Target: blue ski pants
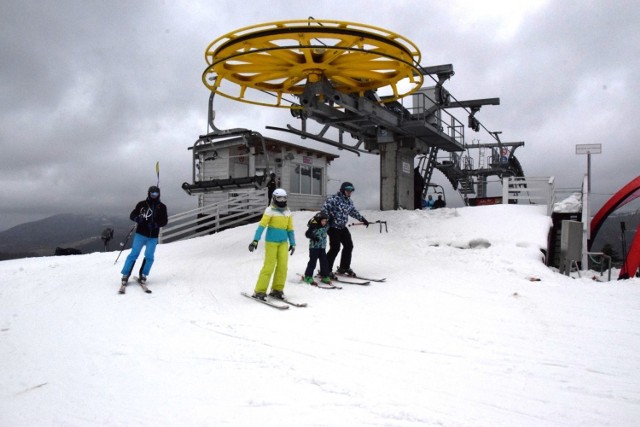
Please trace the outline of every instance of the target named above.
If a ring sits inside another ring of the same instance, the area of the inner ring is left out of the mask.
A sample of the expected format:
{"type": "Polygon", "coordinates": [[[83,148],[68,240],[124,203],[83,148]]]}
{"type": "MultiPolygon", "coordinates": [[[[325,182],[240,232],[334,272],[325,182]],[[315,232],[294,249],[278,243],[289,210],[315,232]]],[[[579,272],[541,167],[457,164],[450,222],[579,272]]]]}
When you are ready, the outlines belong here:
{"type": "Polygon", "coordinates": [[[144,260],[141,274],[148,276],[154,260],[154,255],[158,240],[157,238],[151,238],[135,233],[130,253],[127,257],[121,273],[123,275],[130,276],[135,263],[141,251],[143,246],[145,246],[144,260]]]}

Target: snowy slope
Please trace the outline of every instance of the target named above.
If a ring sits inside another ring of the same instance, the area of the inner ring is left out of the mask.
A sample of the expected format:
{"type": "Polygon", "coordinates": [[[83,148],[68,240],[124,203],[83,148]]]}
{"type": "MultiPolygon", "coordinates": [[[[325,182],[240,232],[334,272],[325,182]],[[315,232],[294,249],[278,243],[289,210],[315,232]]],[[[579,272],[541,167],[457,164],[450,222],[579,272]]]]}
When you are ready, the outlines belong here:
{"type": "Polygon", "coordinates": [[[377,225],[351,228],[355,244],[353,268],[362,275],[387,277],[387,281],[366,287],[345,285],[343,290],[322,290],[299,283],[294,274],[303,271],[307,260],[304,227],[312,212],[295,212],[298,249],[290,259],[288,297],[310,305],[281,312],[241,297],[240,291],[251,291],[262,263],[263,241],[257,253],[247,252],[256,225],[241,227],[211,236],[159,246],[149,282],[150,296],[132,284],[125,295],[116,294],[123,258],[114,267],[115,253],[0,261],[0,426],[54,425],[349,426],[532,426],[637,425],[640,413],[640,279],[609,283],[563,276],[545,267],[541,260],[550,221],[539,207],[501,205],[431,211],[363,211],[368,220],[387,220],[389,232],[380,233],[377,225]]]}

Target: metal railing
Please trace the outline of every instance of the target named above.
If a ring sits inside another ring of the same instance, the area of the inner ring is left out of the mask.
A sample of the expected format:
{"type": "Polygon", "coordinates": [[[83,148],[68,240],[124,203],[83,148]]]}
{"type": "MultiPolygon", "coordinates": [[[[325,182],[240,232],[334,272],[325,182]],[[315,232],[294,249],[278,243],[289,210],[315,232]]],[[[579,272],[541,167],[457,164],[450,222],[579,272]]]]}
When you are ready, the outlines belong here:
{"type": "Polygon", "coordinates": [[[162,228],[159,238],[160,243],[182,240],[210,234],[228,228],[241,225],[254,218],[258,218],[264,211],[268,201],[266,189],[260,189],[229,197],[228,199],[199,208],[170,216],[168,225],[162,228]]]}
{"type": "Polygon", "coordinates": [[[403,113],[403,120],[417,120],[425,122],[439,130],[461,145],[465,146],[464,135],[464,125],[454,116],[445,109],[438,106],[435,100],[424,93],[415,93],[412,97],[402,98],[400,102],[408,114],[408,117],[403,113]],[[404,105],[411,99],[412,105],[404,105]]]}
{"type": "Polygon", "coordinates": [[[600,266],[600,276],[603,277],[603,272],[605,265],[605,261],[607,262],[607,266],[608,274],[607,281],[611,281],[611,276],[612,260],[611,256],[607,255],[602,252],[587,252],[589,259],[596,265],[600,266]],[[593,258],[600,257],[600,262],[598,262],[593,258]]]}
{"type": "Polygon", "coordinates": [[[503,194],[502,196],[503,204],[512,203],[518,203],[520,200],[525,201],[529,204],[538,204],[547,206],[547,215],[552,213],[555,200],[555,182],[554,177],[503,177],[503,194]]]}

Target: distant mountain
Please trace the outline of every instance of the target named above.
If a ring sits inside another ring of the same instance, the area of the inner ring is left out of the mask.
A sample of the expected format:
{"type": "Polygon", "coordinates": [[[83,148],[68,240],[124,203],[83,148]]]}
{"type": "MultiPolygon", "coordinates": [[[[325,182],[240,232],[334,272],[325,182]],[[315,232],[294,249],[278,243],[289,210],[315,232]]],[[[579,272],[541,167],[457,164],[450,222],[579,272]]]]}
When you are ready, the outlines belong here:
{"type": "Polygon", "coordinates": [[[57,247],[78,249],[83,253],[99,252],[104,250],[104,243],[101,239],[102,232],[107,228],[111,228],[115,231],[113,238],[109,244],[109,250],[121,250],[120,244],[134,224],[126,217],[103,216],[88,214],[60,214],[40,220],[19,225],[4,231],[0,232],[0,260],[28,257],[47,256],[54,255],[57,247]]]}
{"type": "MultiPolygon", "coordinates": [[[[83,253],[99,252],[104,250],[104,244],[101,238],[102,232],[107,228],[112,228],[115,232],[113,238],[109,244],[109,251],[122,250],[120,246],[133,224],[127,217],[104,216],[88,214],[60,214],[37,221],[22,224],[0,232],[0,260],[54,255],[57,247],[78,249],[83,253]]],[[[605,244],[609,243],[617,254],[622,255],[622,235],[620,223],[625,222],[625,238],[627,246],[626,251],[631,244],[636,230],[640,224],[640,214],[634,213],[613,214],[603,224],[592,247],[592,251],[600,252],[605,244]]]]}

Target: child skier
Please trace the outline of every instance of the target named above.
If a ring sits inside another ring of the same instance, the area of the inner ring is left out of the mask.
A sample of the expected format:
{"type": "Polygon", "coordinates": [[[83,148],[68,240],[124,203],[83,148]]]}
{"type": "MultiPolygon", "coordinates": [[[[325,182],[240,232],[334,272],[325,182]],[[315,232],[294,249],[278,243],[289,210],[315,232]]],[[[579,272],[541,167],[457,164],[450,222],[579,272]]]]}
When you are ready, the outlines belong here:
{"type": "Polygon", "coordinates": [[[270,280],[273,274],[273,280],[269,296],[280,299],[285,299],[283,291],[287,274],[289,252],[292,256],[296,247],[293,226],[293,217],[287,206],[287,194],[284,189],[278,188],[272,193],[272,202],[266,209],[260,221],[253,240],[249,246],[249,251],[253,252],[257,247],[263,232],[266,227],[265,248],[265,259],[256,284],[253,298],[266,300],[270,280]]]}
{"type": "Polygon", "coordinates": [[[309,261],[305,270],[304,281],[309,284],[314,284],[313,273],[318,260],[320,263],[320,274],[323,283],[329,283],[331,282],[329,265],[327,255],[325,250],[327,241],[328,217],[325,213],[320,212],[308,221],[308,228],[304,236],[310,239],[309,246],[309,261]]]}

